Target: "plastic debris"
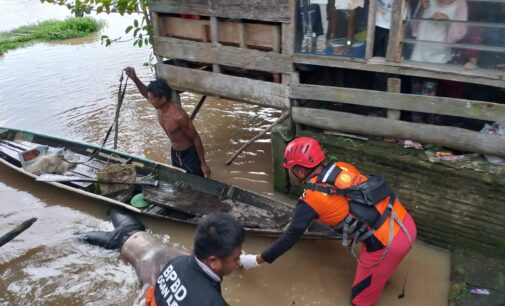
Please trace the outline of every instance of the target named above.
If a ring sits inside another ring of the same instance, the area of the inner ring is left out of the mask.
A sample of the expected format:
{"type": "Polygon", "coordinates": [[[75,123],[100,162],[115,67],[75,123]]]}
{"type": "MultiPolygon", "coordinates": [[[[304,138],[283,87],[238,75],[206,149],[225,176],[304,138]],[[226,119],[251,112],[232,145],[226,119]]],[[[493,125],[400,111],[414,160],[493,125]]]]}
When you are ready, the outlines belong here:
{"type": "Polygon", "coordinates": [[[404,141],[399,141],[403,146],[404,148],[408,148],[423,149],[423,145],[414,141],[410,140],[402,140],[404,141]]]}
{"type": "Polygon", "coordinates": [[[438,158],[443,157],[453,156],[455,155],[451,152],[435,152],[435,156],[438,158]]]}
{"type": "Polygon", "coordinates": [[[490,295],[490,291],[488,289],[482,288],[470,288],[469,292],[473,294],[484,295],[490,295]]]}
{"type": "MultiPolygon", "coordinates": [[[[498,135],[504,137],[505,137],[505,123],[494,122],[492,125],[486,124],[484,126],[480,132],[483,133],[487,134],[498,135]]],[[[499,157],[500,156],[488,155],[484,155],[487,161],[493,164],[500,165],[505,165],[505,158],[499,157]]]]}
{"type": "Polygon", "coordinates": [[[477,157],[481,154],[475,153],[471,153],[467,154],[455,155],[437,156],[438,160],[443,161],[451,161],[467,159],[477,157]]]}

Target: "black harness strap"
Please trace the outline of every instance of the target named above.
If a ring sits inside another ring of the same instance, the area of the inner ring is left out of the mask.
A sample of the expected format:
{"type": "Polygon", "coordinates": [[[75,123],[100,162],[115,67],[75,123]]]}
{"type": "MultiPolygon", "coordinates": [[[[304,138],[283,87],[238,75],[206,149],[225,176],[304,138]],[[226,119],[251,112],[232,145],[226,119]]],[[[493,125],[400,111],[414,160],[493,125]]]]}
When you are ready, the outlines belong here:
{"type": "Polygon", "coordinates": [[[330,186],[323,186],[316,183],[307,183],[306,185],[306,189],[314,191],[321,192],[327,194],[339,194],[336,192],[336,189],[330,186]]]}
{"type": "Polygon", "coordinates": [[[323,169],[316,179],[316,183],[310,183],[310,182],[306,184],[306,189],[333,195],[337,194],[338,195],[343,195],[346,193],[341,189],[339,189],[334,186],[336,179],[342,170],[333,163],[327,163],[323,168],[323,169]],[[326,184],[326,186],[321,185],[321,183],[326,184]]]}
{"type": "Polygon", "coordinates": [[[394,203],[396,199],[396,197],[393,193],[390,197],[387,208],[386,209],[384,212],[375,223],[371,228],[374,230],[376,230],[380,228],[389,216],[390,215],[393,208],[394,203]]]}
{"type": "Polygon", "coordinates": [[[318,176],[317,178],[317,182],[322,183],[320,182],[324,183],[333,184],[336,178],[341,171],[341,169],[340,168],[336,166],[334,162],[328,162],[323,168],[321,172],[318,176]],[[329,179],[330,174],[333,178],[334,176],[333,180],[329,179]],[[333,172],[336,172],[336,175],[333,175],[333,172]]]}

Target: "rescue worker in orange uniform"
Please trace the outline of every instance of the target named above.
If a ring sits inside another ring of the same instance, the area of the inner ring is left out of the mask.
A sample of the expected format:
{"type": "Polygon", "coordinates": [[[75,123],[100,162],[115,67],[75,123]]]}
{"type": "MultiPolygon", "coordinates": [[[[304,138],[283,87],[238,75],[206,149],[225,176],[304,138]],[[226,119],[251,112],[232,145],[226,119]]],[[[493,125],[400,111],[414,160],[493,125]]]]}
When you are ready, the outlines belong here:
{"type": "Polygon", "coordinates": [[[296,205],[291,222],[284,234],[262,253],[257,255],[243,254],[240,259],[241,266],[247,269],[257,267],[264,262],[272,263],[294,245],[313,221],[317,220],[332,227],[341,234],[343,244],[349,246],[354,256],[354,245],[359,242],[364,245],[359,256],[351,294],[352,305],[373,305],[377,302],[386,283],[401,261],[407,254],[416,238],[416,227],[413,219],[380,177],[363,175],[352,165],[342,162],[325,161],[325,155],[316,139],[305,137],[300,137],[290,142],[286,148],[284,156],[284,166],[301,182],[305,182],[306,188],[296,205]]]}

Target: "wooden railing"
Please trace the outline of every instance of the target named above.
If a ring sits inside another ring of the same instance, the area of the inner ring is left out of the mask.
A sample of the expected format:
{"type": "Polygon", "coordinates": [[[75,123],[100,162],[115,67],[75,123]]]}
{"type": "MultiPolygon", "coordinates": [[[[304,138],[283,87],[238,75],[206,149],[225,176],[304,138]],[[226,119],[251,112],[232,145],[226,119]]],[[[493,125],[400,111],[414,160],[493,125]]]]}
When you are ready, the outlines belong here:
{"type": "MultiPolygon", "coordinates": [[[[300,84],[293,66],[297,63],[398,74],[463,81],[505,87],[505,80],[498,74],[494,75],[488,71],[460,71],[458,67],[445,66],[442,72],[439,66],[422,65],[418,67],[405,63],[395,63],[398,52],[388,54],[390,60],[370,58],[370,49],[364,59],[346,59],[313,55],[293,54],[295,8],[293,0],[253,0],[245,3],[222,0],[189,1],[183,0],[150,0],[154,31],[154,51],[158,58],[156,69],[157,76],[163,78],[175,89],[181,91],[185,90],[223,97],[280,109],[291,109],[293,123],[330,130],[357,134],[394,137],[442,145],[466,151],[505,156],[505,141],[500,137],[455,127],[413,123],[398,120],[401,111],[419,112],[489,121],[505,121],[505,104],[449,98],[400,94],[399,89],[388,92],[305,84],[300,84]],[[376,118],[342,112],[299,107],[298,100],[319,100],[323,106],[327,103],[340,103],[389,109],[389,118],[376,118]],[[213,72],[170,65],[162,63],[163,58],[179,59],[212,67],[213,72]],[[224,74],[231,68],[240,71],[271,73],[273,82],[224,74]],[[197,14],[201,19],[182,19],[179,14],[197,14]]],[[[391,31],[397,39],[390,43],[390,50],[398,50],[402,33],[391,31]]],[[[369,41],[373,39],[373,31],[366,37],[369,41]]],[[[394,0],[399,5],[405,0],[394,0]]]]}
{"type": "Polygon", "coordinates": [[[289,109],[288,88],[286,85],[220,74],[216,78],[216,73],[194,69],[190,69],[164,64],[156,64],[156,72],[157,76],[166,80],[174,89],[181,90],[191,89],[196,92],[212,95],[218,93],[221,97],[238,100],[273,108],[284,109],[289,109]]]}
{"type": "Polygon", "coordinates": [[[163,37],[159,37],[154,39],[154,50],[156,54],[165,57],[181,59],[192,61],[230,66],[253,70],[275,73],[289,73],[292,69],[292,64],[288,57],[279,53],[270,52],[266,52],[250,49],[240,48],[185,40],[176,38],[163,37]]]}
{"type": "Polygon", "coordinates": [[[435,144],[461,150],[501,156],[505,157],[505,138],[501,136],[486,134],[462,128],[409,122],[397,120],[400,116],[399,111],[409,111],[445,115],[480,120],[505,122],[505,105],[496,103],[430,96],[412,95],[398,93],[303,84],[296,85],[292,84],[290,90],[290,98],[295,99],[320,101],[322,105],[335,102],[361,106],[385,108],[396,111],[395,119],[366,116],[338,111],[299,107],[292,107],[292,118],[295,123],[320,128],[326,130],[365,135],[409,139],[423,143],[435,144]]]}
{"type": "Polygon", "coordinates": [[[151,11],[163,13],[189,14],[205,16],[258,20],[276,22],[289,22],[290,18],[289,0],[255,0],[245,1],[213,0],[150,0],[149,4],[151,11]]]}
{"type": "Polygon", "coordinates": [[[158,61],[156,68],[157,76],[165,79],[170,86],[180,91],[192,91],[204,94],[223,97],[280,109],[289,109],[288,79],[294,69],[293,64],[289,57],[292,51],[291,38],[294,31],[293,24],[286,22],[293,19],[294,9],[288,5],[290,0],[254,0],[246,3],[238,1],[236,5],[229,1],[215,0],[198,1],[160,0],[150,2],[153,25],[153,34],[154,51],[158,61]],[[199,67],[212,66],[212,72],[163,64],[164,58],[176,59],[188,61],[199,67]],[[229,75],[248,71],[252,75],[259,72],[265,74],[272,81],[267,81],[229,75]],[[200,18],[182,18],[179,14],[194,14],[200,18]],[[247,19],[255,19],[253,23],[247,19]]]}

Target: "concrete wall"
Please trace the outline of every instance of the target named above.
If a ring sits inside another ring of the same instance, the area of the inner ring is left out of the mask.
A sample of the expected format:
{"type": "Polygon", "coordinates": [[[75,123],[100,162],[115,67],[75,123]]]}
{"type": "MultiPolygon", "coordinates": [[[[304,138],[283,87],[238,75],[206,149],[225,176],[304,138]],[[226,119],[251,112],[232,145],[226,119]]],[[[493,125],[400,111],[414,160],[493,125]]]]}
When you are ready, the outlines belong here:
{"type": "MultiPolygon", "coordinates": [[[[365,141],[303,131],[298,136],[310,136],[319,139],[328,156],[354,165],[365,174],[379,174],[384,177],[414,217],[418,227],[418,238],[439,247],[450,249],[457,247],[466,248],[495,256],[505,255],[505,167],[492,166],[483,160],[476,160],[471,162],[444,164],[430,162],[423,150],[405,149],[397,145],[378,141],[365,141]]],[[[290,180],[290,194],[299,195],[302,189],[298,182],[290,180]]],[[[287,175],[283,168],[275,168],[276,182],[287,175]]],[[[276,142],[274,148],[274,156],[279,154],[276,150],[282,147],[276,142]]],[[[277,130],[272,132],[272,139],[280,138],[277,130]]]]}

